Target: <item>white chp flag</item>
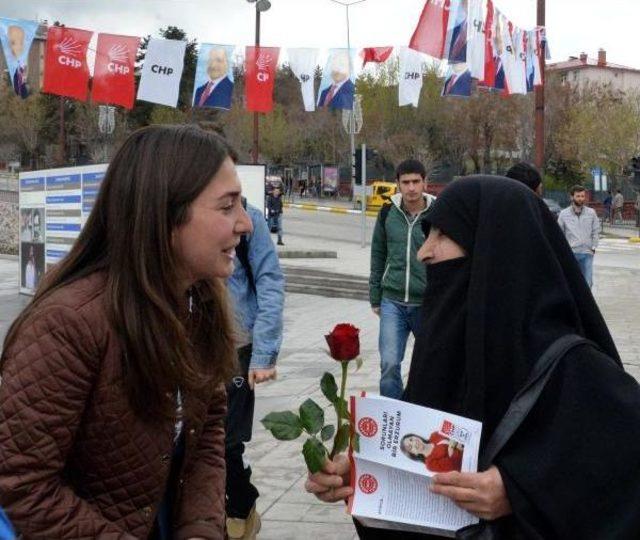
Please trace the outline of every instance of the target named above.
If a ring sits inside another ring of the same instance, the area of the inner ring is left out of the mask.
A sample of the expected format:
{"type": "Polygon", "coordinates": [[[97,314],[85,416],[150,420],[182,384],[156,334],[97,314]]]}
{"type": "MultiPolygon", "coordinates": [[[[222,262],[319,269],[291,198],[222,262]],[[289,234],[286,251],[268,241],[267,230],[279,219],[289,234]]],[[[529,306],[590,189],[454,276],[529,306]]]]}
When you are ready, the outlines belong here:
{"type": "Polygon", "coordinates": [[[300,81],[301,90],[305,111],[310,112],[315,111],[314,78],[318,50],[310,48],[293,48],[287,50],[290,67],[296,77],[300,81]]]}
{"type": "Polygon", "coordinates": [[[136,99],[169,106],[176,107],[178,102],[180,81],[183,70],[186,45],[185,41],[150,38],[141,74],[140,82],[136,99]]]}
{"type": "Polygon", "coordinates": [[[419,52],[413,49],[406,47],[401,47],[399,54],[400,67],[399,74],[399,106],[409,105],[418,106],[423,80],[422,75],[424,56],[419,52]]]}
{"type": "Polygon", "coordinates": [[[525,35],[525,31],[519,28],[515,28],[512,36],[515,55],[515,64],[514,83],[516,86],[517,92],[513,93],[523,94],[527,94],[527,76],[526,55],[526,51],[525,47],[526,43],[525,35]]]}
{"type": "Polygon", "coordinates": [[[526,94],[526,85],[523,92],[523,90],[519,80],[517,71],[515,51],[508,19],[496,9],[495,13],[498,20],[498,30],[501,41],[501,58],[504,71],[505,85],[508,94],[526,94]]]}
{"type": "Polygon", "coordinates": [[[468,8],[467,31],[467,65],[471,73],[471,76],[481,81],[485,79],[485,59],[486,39],[485,32],[486,10],[486,0],[469,0],[468,8]]]}

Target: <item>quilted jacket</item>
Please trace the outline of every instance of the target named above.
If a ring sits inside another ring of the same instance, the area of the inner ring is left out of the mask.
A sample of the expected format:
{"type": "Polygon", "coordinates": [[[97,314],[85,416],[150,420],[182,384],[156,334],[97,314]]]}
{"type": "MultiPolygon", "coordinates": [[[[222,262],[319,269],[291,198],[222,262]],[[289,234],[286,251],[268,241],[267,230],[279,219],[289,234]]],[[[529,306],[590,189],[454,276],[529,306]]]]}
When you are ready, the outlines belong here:
{"type": "MultiPolygon", "coordinates": [[[[104,277],[98,273],[75,282],[52,294],[23,326],[17,339],[7,353],[0,386],[0,504],[24,539],[146,539],[152,529],[158,508],[163,497],[171,462],[175,426],[172,420],[155,427],[135,416],[130,409],[121,382],[121,349],[119,339],[108,323],[104,305],[104,277]]],[[[226,396],[222,387],[202,394],[183,396],[183,406],[191,409],[194,420],[184,423],[185,455],[179,479],[174,518],[176,540],[191,538],[224,539],[224,418],[226,410],[226,396]]]]}

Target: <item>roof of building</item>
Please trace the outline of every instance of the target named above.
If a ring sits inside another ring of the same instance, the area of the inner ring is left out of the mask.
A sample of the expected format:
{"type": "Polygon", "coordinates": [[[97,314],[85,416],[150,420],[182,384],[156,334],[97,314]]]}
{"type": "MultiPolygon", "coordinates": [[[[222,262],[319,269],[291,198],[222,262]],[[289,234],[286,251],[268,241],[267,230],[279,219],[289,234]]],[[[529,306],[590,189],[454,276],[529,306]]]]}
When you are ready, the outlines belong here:
{"type": "Polygon", "coordinates": [[[579,69],[592,68],[619,70],[640,73],[640,69],[630,67],[606,61],[604,65],[599,64],[598,59],[572,56],[566,61],[547,64],[546,69],[550,71],[567,71],[579,69]]]}

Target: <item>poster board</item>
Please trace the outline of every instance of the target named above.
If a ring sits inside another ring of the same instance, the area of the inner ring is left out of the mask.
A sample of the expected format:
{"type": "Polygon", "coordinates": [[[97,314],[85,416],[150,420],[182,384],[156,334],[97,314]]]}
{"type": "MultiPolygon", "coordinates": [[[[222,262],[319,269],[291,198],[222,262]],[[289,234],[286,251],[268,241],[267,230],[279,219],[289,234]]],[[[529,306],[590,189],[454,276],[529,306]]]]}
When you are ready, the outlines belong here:
{"type": "MultiPolygon", "coordinates": [[[[34,294],[36,289],[46,270],[63,259],[71,249],[90,213],[97,197],[108,163],[86,166],[61,168],[24,172],[19,174],[19,292],[25,294],[34,294]]],[[[249,203],[257,207],[264,213],[266,165],[238,165],[237,170],[241,181],[243,192],[249,203]]]]}

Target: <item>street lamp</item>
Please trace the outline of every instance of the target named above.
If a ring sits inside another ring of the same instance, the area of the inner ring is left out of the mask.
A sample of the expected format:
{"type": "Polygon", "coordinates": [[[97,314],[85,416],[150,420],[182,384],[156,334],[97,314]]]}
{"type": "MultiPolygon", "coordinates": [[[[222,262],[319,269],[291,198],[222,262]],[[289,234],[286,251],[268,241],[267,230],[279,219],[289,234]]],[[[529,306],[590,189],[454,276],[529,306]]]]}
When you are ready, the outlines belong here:
{"type": "MultiPolygon", "coordinates": [[[[349,2],[340,0],[329,0],[335,3],[344,6],[346,10],[347,36],[347,47],[348,51],[350,76],[354,75],[353,66],[353,61],[351,53],[350,38],[350,30],[349,9],[351,6],[365,2],[367,0],[357,0],[349,2]]],[[[351,165],[351,170],[354,171],[355,138],[355,130],[354,128],[356,124],[355,111],[355,98],[350,113],[350,118],[348,122],[345,122],[349,125],[351,165]]],[[[352,176],[351,186],[352,184],[352,199],[355,194],[355,178],[352,176]]],[[[362,192],[363,202],[365,198],[366,187],[363,183],[362,192]]],[[[363,213],[365,210],[365,206],[363,203],[363,213]]]]}
{"type": "MultiPolygon", "coordinates": [[[[256,48],[260,46],[260,13],[268,11],[271,7],[271,2],[268,0],[246,0],[250,3],[255,3],[256,18],[255,35],[255,46],[256,48]]],[[[254,112],[253,125],[253,163],[258,164],[259,146],[259,119],[258,112],[254,112]]]]}

